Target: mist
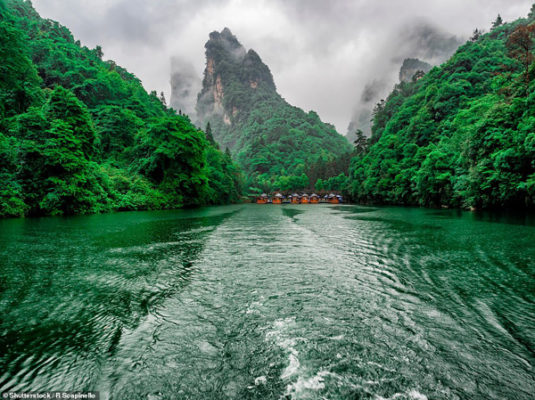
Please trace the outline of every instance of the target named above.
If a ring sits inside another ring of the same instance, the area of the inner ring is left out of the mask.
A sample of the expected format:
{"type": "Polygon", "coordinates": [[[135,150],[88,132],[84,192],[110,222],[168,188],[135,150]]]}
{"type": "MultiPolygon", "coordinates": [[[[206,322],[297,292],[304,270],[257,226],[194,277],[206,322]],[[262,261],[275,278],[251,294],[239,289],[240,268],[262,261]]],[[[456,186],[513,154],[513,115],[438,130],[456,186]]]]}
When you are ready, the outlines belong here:
{"type": "Polygon", "coordinates": [[[317,111],[323,120],[334,124],[339,132],[344,133],[363,103],[373,105],[373,96],[362,94],[372,88],[379,98],[386,96],[398,79],[399,68],[406,57],[419,58],[434,65],[443,62],[455,42],[466,40],[475,28],[488,29],[499,12],[506,22],[527,15],[534,0],[446,0],[387,0],[379,2],[371,0],[348,1],[296,0],[290,2],[282,0],[163,0],[155,1],[133,0],[70,0],[34,0],[33,4],[43,17],[54,19],[65,25],[88,47],[103,46],[105,59],[112,59],[138,76],[147,90],[163,91],[173,106],[187,113],[193,113],[191,106],[205,66],[204,45],[210,32],[229,27],[246,49],[253,48],[272,71],[279,93],[291,103],[304,109],[317,111]],[[184,93],[184,100],[178,94],[171,96],[172,85],[176,93],[184,93]]]}
{"type": "Polygon", "coordinates": [[[171,81],[170,79],[171,89],[170,106],[180,112],[189,115],[192,121],[196,120],[195,106],[197,100],[197,96],[201,88],[201,79],[194,66],[192,63],[185,59],[177,57],[173,57],[171,60],[171,81]]]}
{"type": "Polygon", "coordinates": [[[385,99],[391,91],[395,84],[400,83],[400,69],[405,59],[414,58],[432,65],[439,65],[448,59],[466,39],[444,31],[430,22],[423,19],[419,19],[407,23],[396,32],[392,32],[391,36],[385,42],[373,61],[368,65],[369,69],[364,69],[358,83],[364,83],[355,96],[356,103],[346,132],[340,133],[346,133],[350,141],[354,140],[356,129],[362,130],[365,135],[369,137],[371,133],[371,121],[373,108],[381,99],[385,99]]]}

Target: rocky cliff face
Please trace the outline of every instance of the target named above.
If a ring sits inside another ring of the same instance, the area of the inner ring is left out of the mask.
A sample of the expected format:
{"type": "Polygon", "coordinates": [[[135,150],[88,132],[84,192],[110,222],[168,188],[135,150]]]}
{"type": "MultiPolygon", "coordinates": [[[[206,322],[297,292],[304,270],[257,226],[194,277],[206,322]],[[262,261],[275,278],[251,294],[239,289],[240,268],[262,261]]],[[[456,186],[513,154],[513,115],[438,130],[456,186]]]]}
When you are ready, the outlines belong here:
{"type": "Polygon", "coordinates": [[[204,123],[214,118],[220,118],[227,125],[232,125],[240,112],[246,112],[249,107],[245,107],[260,87],[272,95],[276,95],[276,88],[269,68],[263,63],[257,53],[252,50],[246,50],[227,27],[220,32],[211,32],[208,41],[205,46],[206,52],[206,65],[202,87],[197,100],[197,111],[199,120],[204,123]]]}

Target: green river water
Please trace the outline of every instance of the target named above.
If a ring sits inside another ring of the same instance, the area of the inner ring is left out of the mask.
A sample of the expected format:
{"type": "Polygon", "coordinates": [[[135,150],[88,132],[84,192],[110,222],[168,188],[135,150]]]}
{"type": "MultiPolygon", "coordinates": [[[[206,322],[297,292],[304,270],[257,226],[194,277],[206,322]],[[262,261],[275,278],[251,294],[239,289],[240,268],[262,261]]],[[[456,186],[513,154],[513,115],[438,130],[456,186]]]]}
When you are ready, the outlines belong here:
{"type": "Polygon", "coordinates": [[[406,208],[376,208],[347,205],[239,205],[176,211],[127,213],[64,218],[0,220],[0,391],[98,390],[102,399],[416,399],[535,399],[535,218],[527,216],[499,216],[455,211],[406,208]]]}

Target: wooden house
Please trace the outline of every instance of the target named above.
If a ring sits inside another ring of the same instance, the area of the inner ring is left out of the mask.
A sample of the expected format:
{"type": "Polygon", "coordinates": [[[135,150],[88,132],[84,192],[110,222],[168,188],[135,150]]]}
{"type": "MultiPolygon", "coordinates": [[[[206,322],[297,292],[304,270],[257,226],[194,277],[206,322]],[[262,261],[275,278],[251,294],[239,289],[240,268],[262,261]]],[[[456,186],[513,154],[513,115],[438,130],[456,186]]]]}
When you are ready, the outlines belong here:
{"type": "Polygon", "coordinates": [[[319,197],[317,194],[313,193],[310,197],[310,202],[311,204],[315,204],[319,203],[320,198],[319,197]]]}
{"type": "Polygon", "coordinates": [[[264,193],[256,198],[256,203],[259,204],[267,204],[268,200],[268,198],[267,194],[264,193]]]}
{"type": "Polygon", "coordinates": [[[294,193],[295,194],[291,195],[291,203],[294,204],[298,204],[300,203],[300,199],[299,195],[294,193]]]}
{"type": "Polygon", "coordinates": [[[331,193],[328,197],[328,202],[331,204],[339,204],[340,201],[339,200],[338,196],[335,195],[331,193]]]}
{"type": "Polygon", "coordinates": [[[273,196],[272,203],[275,204],[282,204],[282,201],[284,196],[282,194],[278,193],[277,193],[273,196]]]}
{"type": "Polygon", "coordinates": [[[307,204],[311,201],[308,200],[310,200],[308,194],[303,194],[301,197],[301,204],[307,204]]]}

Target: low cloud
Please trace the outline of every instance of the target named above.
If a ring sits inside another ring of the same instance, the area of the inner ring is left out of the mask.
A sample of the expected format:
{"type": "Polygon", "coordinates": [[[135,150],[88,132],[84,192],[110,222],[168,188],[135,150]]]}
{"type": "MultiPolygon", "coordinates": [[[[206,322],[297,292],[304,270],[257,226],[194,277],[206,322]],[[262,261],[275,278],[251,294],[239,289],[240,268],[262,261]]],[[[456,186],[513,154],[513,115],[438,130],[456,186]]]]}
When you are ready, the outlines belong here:
{"type": "Polygon", "coordinates": [[[196,121],[195,107],[197,99],[197,95],[201,88],[201,79],[199,75],[191,62],[185,59],[177,57],[173,57],[171,61],[171,91],[170,106],[176,110],[188,115],[192,121],[196,121]]]}
{"type": "MultiPolygon", "coordinates": [[[[340,132],[345,132],[347,125],[362,99],[363,91],[374,82],[385,82],[384,94],[388,92],[398,77],[399,67],[405,57],[421,58],[433,64],[442,62],[452,45],[444,37],[467,39],[475,27],[488,29],[499,12],[506,22],[527,14],[534,0],[517,0],[513,3],[507,0],[410,0],[401,1],[347,0],[270,0],[91,0],[34,0],[33,4],[43,17],[57,20],[71,29],[76,37],[89,47],[102,46],[106,58],[112,59],[138,76],[148,90],[164,91],[169,99],[173,82],[182,90],[191,91],[185,82],[192,74],[188,62],[197,76],[201,76],[204,69],[204,46],[210,32],[228,26],[247,49],[253,48],[272,71],[279,92],[291,103],[307,110],[316,110],[324,121],[334,123],[340,132]]],[[[174,97],[175,103],[188,108],[191,102],[174,97]]]]}
{"type": "Polygon", "coordinates": [[[356,101],[347,130],[348,138],[353,139],[352,135],[358,129],[362,130],[367,137],[371,135],[371,121],[373,108],[382,99],[386,98],[395,84],[399,83],[399,72],[404,60],[408,58],[415,58],[433,65],[438,65],[446,61],[465,40],[441,29],[428,21],[421,19],[415,19],[391,34],[382,45],[382,50],[366,68],[362,68],[362,74],[359,78],[360,82],[366,82],[362,88],[359,96],[355,96],[356,101]]]}

